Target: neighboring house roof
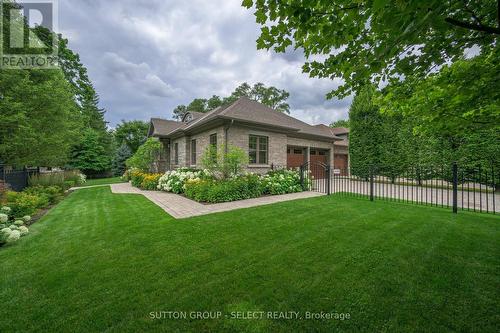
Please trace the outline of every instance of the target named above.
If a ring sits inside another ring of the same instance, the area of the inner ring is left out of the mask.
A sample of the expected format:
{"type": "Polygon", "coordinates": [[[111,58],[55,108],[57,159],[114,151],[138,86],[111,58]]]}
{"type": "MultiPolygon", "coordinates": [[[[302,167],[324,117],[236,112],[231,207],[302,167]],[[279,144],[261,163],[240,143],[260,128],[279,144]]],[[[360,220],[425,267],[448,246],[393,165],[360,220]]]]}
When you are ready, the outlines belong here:
{"type": "Polygon", "coordinates": [[[343,141],[335,141],[334,144],[335,146],[348,147],[349,147],[349,142],[345,140],[341,140],[343,141]]]}
{"type": "Polygon", "coordinates": [[[153,131],[153,136],[172,136],[192,131],[213,121],[220,120],[231,120],[252,125],[271,127],[285,131],[310,136],[314,136],[334,140],[342,140],[330,130],[326,131],[322,128],[310,125],[286,114],[275,110],[258,102],[251,100],[246,97],[242,97],[233,103],[227,106],[219,107],[187,123],[176,122],[164,120],[152,122],[153,131]],[[161,128],[156,128],[157,124],[161,128]],[[177,125],[171,124],[172,123],[177,123],[177,125]]]}
{"type": "Polygon", "coordinates": [[[336,128],[332,128],[332,130],[335,135],[348,134],[350,132],[349,128],[341,127],[334,127],[336,128]]]}

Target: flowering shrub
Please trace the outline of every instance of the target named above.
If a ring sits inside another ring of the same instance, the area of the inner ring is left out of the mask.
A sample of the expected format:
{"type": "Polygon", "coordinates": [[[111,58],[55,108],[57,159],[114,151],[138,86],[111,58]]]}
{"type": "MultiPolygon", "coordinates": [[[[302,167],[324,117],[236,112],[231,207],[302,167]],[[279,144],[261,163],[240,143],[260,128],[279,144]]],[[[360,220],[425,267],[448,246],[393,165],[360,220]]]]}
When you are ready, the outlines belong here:
{"type": "Polygon", "coordinates": [[[179,168],[181,169],[166,172],[163,176],[160,177],[158,186],[157,187],[158,189],[163,191],[177,193],[177,194],[184,193],[186,183],[190,180],[199,180],[204,179],[208,177],[207,173],[203,171],[197,171],[192,169],[186,168],[179,168]]]}
{"type": "Polygon", "coordinates": [[[39,185],[35,185],[27,188],[23,192],[31,195],[45,197],[51,205],[56,204],[62,200],[64,196],[64,191],[62,187],[58,186],[49,186],[47,187],[39,185]]]}
{"type": "Polygon", "coordinates": [[[7,223],[9,219],[9,216],[7,214],[1,213],[0,214],[0,223],[7,223]]]}
{"type": "Polygon", "coordinates": [[[129,175],[130,175],[130,179],[133,187],[140,187],[143,181],[146,174],[141,171],[137,169],[135,169],[131,171],[129,175]]]}
{"type": "Polygon", "coordinates": [[[296,171],[283,169],[283,170],[272,171],[262,177],[262,184],[264,189],[264,193],[274,195],[299,192],[303,190],[301,185],[300,178],[300,173],[296,171]]]}
{"type": "MultiPolygon", "coordinates": [[[[28,234],[30,229],[23,225],[26,220],[31,220],[31,216],[25,216],[22,220],[18,220],[13,223],[9,225],[6,223],[9,223],[9,219],[5,220],[5,218],[2,219],[0,225],[0,246],[9,243],[13,243],[20,239],[19,238],[28,234]]],[[[5,210],[3,206],[2,211],[6,211],[5,210]]],[[[2,214],[6,216],[6,214],[2,214]]]]}
{"type": "Polygon", "coordinates": [[[49,200],[47,196],[30,194],[23,192],[16,192],[10,191],[6,193],[6,202],[11,209],[11,216],[16,217],[20,217],[28,215],[31,215],[36,212],[37,209],[47,207],[49,204],[49,200]]]}
{"type": "Polygon", "coordinates": [[[159,180],[162,175],[160,174],[146,174],[143,176],[143,180],[140,186],[142,189],[147,190],[157,190],[158,184],[159,184],[159,180]]]}

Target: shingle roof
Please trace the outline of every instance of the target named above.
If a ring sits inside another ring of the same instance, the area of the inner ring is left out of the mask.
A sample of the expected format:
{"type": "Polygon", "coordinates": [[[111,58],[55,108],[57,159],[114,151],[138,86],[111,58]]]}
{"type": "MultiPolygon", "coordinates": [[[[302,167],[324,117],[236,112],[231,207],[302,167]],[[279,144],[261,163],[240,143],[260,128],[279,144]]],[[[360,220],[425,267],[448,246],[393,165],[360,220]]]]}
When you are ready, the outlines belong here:
{"type": "Polygon", "coordinates": [[[349,128],[341,127],[334,127],[336,128],[332,128],[333,132],[335,135],[348,134],[350,132],[349,128]]]}
{"type": "Polygon", "coordinates": [[[184,128],[188,124],[177,121],[168,120],[157,118],[152,118],[151,121],[152,126],[150,127],[150,131],[149,135],[152,136],[166,136],[176,130],[180,128],[184,128]]]}
{"type": "Polygon", "coordinates": [[[341,140],[330,130],[325,130],[324,128],[310,125],[286,114],[275,110],[258,102],[251,100],[246,97],[242,97],[233,103],[227,106],[219,107],[188,123],[179,123],[184,125],[171,130],[174,125],[168,124],[159,124],[167,130],[159,129],[155,129],[154,133],[159,133],[158,135],[166,136],[182,130],[187,131],[193,130],[202,125],[216,119],[224,119],[237,121],[266,126],[276,127],[301,134],[310,135],[327,138],[334,140],[341,140]]]}
{"type": "Polygon", "coordinates": [[[182,119],[184,121],[187,114],[188,116],[188,114],[192,116],[192,120],[190,121],[193,121],[202,117],[206,114],[205,113],[192,111],[188,111],[190,112],[186,112],[182,119]]]}

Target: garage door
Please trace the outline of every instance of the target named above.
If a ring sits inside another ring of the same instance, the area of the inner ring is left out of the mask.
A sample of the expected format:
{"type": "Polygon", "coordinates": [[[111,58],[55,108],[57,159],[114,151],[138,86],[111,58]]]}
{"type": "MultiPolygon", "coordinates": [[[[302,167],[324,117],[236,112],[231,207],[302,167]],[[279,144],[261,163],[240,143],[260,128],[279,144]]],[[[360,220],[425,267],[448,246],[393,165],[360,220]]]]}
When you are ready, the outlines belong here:
{"type": "Polygon", "coordinates": [[[326,171],[324,167],[319,167],[319,165],[326,165],[327,163],[327,151],[325,150],[321,150],[311,149],[310,154],[310,163],[312,167],[311,168],[312,173],[315,179],[322,179],[326,177],[326,171]]]}
{"type": "Polygon", "coordinates": [[[290,168],[297,168],[304,164],[305,158],[304,154],[304,150],[301,148],[288,148],[287,151],[287,167],[290,168]]]}

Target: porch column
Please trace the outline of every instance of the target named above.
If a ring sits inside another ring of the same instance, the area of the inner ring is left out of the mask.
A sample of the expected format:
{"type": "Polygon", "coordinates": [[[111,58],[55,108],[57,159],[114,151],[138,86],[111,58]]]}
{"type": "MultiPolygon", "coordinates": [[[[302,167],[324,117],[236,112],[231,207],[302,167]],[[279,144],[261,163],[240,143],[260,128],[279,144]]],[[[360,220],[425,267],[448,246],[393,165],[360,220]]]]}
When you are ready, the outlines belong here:
{"type": "Polygon", "coordinates": [[[330,150],[329,151],[329,166],[333,168],[334,164],[334,146],[332,143],[332,146],[330,150]]]}
{"type": "Polygon", "coordinates": [[[311,150],[309,146],[307,146],[305,150],[306,154],[306,162],[309,163],[310,163],[310,152],[311,150]]]}

